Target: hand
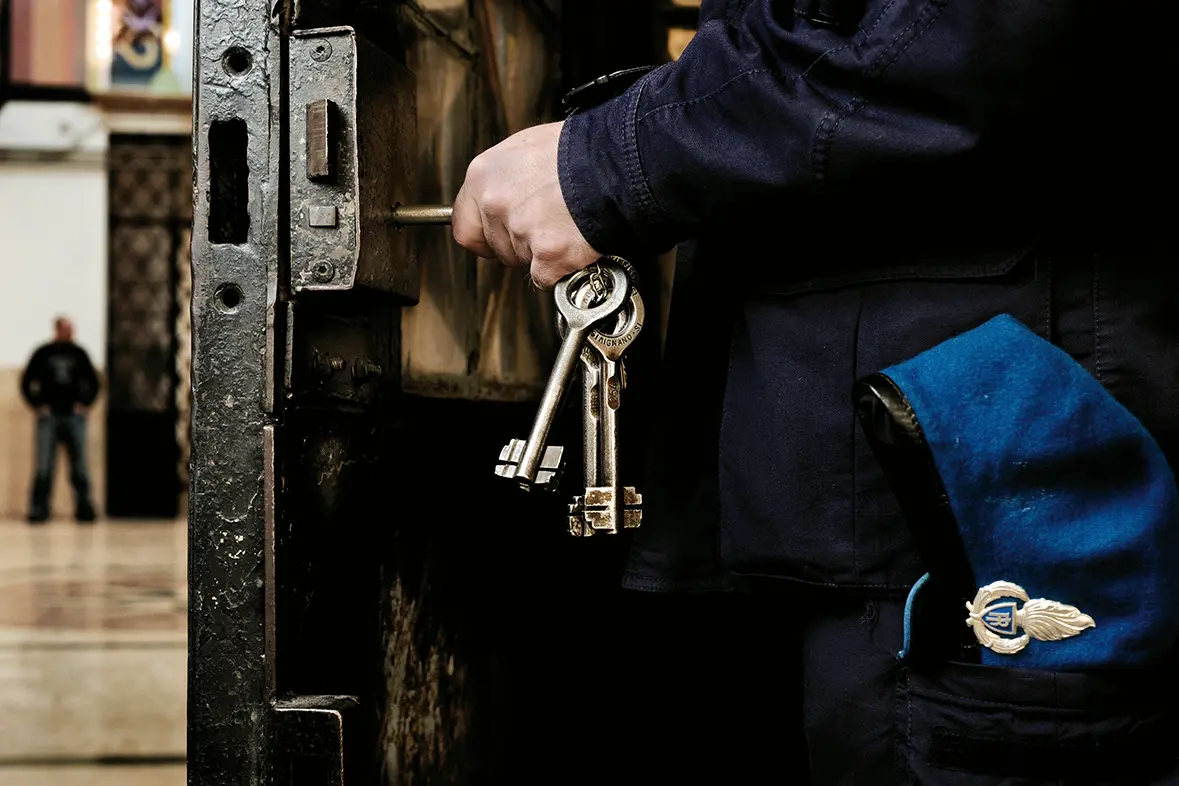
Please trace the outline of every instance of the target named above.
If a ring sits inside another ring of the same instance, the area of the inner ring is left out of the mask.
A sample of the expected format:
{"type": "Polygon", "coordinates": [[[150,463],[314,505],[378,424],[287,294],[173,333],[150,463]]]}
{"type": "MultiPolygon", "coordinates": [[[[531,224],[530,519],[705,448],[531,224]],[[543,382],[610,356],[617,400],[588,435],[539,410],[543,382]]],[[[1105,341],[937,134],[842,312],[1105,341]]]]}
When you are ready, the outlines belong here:
{"type": "Polygon", "coordinates": [[[550,123],[523,130],[477,156],[468,167],[465,181],[454,202],[452,225],[454,238],[460,245],[484,258],[497,258],[508,266],[528,266],[535,286],[550,290],[558,280],[597,261],[603,255],[591,247],[577,227],[564,201],[558,175],[558,145],[563,123],[550,123]]]}
{"type": "Polygon", "coordinates": [[[49,416],[51,413],[51,407],[43,405],[36,408],[36,412],[38,416],[43,417],[49,416]]]}
{"type": "Polygon", "coordinates": [[[88,406],[78,403],[76,403],[73,408],[75,413],[79,415],[86,415],[88,411],[88,406]]]}

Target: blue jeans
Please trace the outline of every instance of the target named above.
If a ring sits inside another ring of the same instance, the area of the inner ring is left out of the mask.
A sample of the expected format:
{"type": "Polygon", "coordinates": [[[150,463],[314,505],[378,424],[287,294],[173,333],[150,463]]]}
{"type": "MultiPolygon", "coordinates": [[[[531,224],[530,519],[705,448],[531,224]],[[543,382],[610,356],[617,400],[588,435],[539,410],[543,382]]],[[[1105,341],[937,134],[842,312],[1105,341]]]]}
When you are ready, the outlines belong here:
{"type": "Polygon", "coordinates": [[[45,518],[49,513],[49,500],[54,478],[55,462],[58,445],[64,444],[70,461],[70,478],[74,491],[77,516],[93,516],[93,508],[90,498],[90,482],[85,458],[86,426],[85,416],[77,413],[65,414],[38,415],[36,434],[36,463],[30,511],[30,517],[45,518]]]}

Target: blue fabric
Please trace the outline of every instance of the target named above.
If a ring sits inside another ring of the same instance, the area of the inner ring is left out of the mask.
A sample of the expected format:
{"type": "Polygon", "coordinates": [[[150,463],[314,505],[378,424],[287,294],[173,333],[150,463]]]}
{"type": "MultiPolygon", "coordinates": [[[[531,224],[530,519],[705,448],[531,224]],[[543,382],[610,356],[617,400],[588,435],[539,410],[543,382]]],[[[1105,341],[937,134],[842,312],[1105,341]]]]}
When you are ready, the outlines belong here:
{"type": "Polygon", "coordinates": [[[913,609],[917,594],[930,578],[927,572],[914,584],[907,597],[904,609],[903,624],[903,643],[902,650],[897,654],[898,659],[904,659],[909,651],[912,639],[913,609]]]}
{"type": "Polygon", "coordinates": [[[1074,360],[1006,314],[884,371],[906,395],[929,442],[937,469],[947,493],[979,587],[1000,579],[1021,585],[1032,598],[1045,598],[1074,606],[1095,619],[1096,627],[1058,642],[1033,641],[1020,653],[1005,656],[982,649],[984,664],[1026,668],[1075,669],[1140,665],[1159,661],[1179,640],[1179,495],[1172,472],[1160,448],[1139,421],[1074,360]]]}

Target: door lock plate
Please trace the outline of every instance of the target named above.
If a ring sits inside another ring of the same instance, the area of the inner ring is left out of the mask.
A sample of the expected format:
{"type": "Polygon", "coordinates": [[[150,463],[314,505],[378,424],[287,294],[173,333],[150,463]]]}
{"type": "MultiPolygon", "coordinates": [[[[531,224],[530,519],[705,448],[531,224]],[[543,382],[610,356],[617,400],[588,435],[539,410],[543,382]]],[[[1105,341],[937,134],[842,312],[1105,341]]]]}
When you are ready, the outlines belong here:
{"type": "Polygon", "coordinates": [[[397,296],[412,305],[419,298],[419,264],[411,232],[400,232],[392,220],[392,205],[416,201],[413,160],[416,154],[416,85],[413,73],[348,26],[296,31],[290,41],[290,111],[291,285],[294,290],[345,290],[365,288],[397,296]]]}

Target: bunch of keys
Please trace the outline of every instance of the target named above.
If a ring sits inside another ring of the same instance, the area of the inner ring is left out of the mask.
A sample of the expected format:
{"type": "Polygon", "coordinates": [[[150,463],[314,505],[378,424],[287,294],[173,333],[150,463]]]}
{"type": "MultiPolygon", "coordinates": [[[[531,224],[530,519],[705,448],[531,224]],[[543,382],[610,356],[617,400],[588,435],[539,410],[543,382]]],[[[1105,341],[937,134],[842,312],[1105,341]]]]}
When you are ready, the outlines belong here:
{"type": "Polygon", "coordinates": [[[569,530],[574,536],[587,537],[600,532],[613,534],[640,525],[642,498],[633,487],[622,487],[618,475],[618,411],[625,378],[623,355],[642,330],[645,313],[629,264],[617,257],[605,257],[603,261],[559,281],[554,292],[558,312],[557,327],[563,340],[528,440],[513,439],[501,452],[496,474],[517,480],[526,488],[553,488],[559,483],[563,462],[563,447],[547,445],[548,434],[579,363],[581,368],[583,395],[583,441],[585,489],[569,507],[569,530]]]}
{"type": "MultiPolygon", "coordinates": [[[[580,364],[583,378],[585,491],[569,505],[569,530],[574,536],[586,537],[599,532],[609,533],[640,526],[642,497],[631,487],[621,487],[618,477],[618,409],[625,382],[624,353],[641,332],[645,315],[643,303],[635,284],[634,271],[624,259],[610,256],[557,282],[554,293],[558,312],[557,326],[562,342],[528,439],[513,439],[501,450],[495,474],[515,480],[525,489],[553,489],[559,484],[564,462],[562,446],[548,445],[549,433],[563,404],[569,385],[580,364]]],[[[427,205],[405,206],[396,203],[392,208],[392,223],[397,227],[451,223],[453,210],[451,205],[427,205]]],[[[625,77],[638,71],[613,75],[625,77]]]]}
{"type": "MultiPolygon", "coordinates": [[[[616,534],[620,528],[635,528],[641,525],[642,499],[633,486],[621,486],[618,473],[619,411],[622,391],[626,388],[626,374],[623,356],[642,330],[645,314],[643,301],[632,279],[628,301],[614,317],[603,322],[591,332],[581,353],[583,392],[583,456],[585,492],[575,496],[569,507],[569,531],[573,536],[588,537],[597,533],[616,534]]],[[[578,305],[593,298],[593,279],[573,296],[578,305]]],[[[559,316],[558,328],[563,338],[568,328],[559,316]]]]}

